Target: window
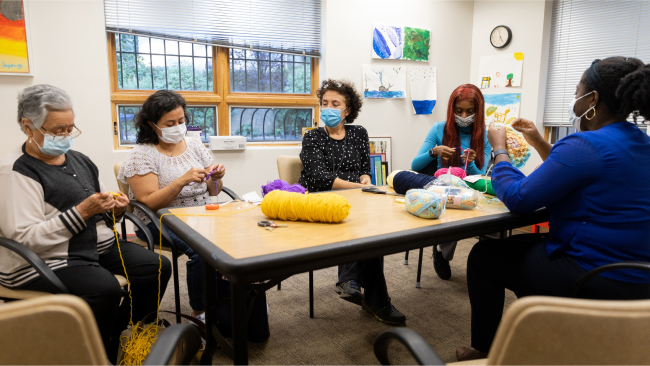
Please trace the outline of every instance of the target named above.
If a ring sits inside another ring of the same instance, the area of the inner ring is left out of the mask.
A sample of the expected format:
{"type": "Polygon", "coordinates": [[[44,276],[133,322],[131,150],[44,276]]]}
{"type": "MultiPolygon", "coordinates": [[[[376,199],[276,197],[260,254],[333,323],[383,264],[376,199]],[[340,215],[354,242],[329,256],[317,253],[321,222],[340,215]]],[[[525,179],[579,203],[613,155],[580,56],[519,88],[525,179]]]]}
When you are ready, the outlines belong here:
{"type": "MultiPolygon", "coordinates": [[[[202,131],[202,139],[204,143],[209,143],[209,136],[215,135],[215,115],[216,109],[213,107],[206,107],[188,106],[186,110],[188,115],[187,126],[191,125],[201,127],[202,131]]],[[[135,117],[141,109],[141,106],[118,105],[119,127],[119,136],[120,146],[136,144],[137,132],[135,126],[135,117]]]]}
{"type": "Polygon", "coordinates": [[[253,107],[231,107],[230,129],[232,135],[246,136],[247,141],[297,141],[302,140],[302,128],[312,126],[313,108],[275,108],[253,107]]]}
{"type": "Polygon", "coordinates": [[[136,135],[134,117],[139,111],[143,102],[156,90],[167,89],[178,91],[188,102],[188,124],[202,127],[203,142],[209,143],[209,136],[222,135],[241,135],[254,144],[299,143],[302,139],[302,128],[317,125],[318,114],[314,112],[319,103],[315,93],[318,83],[318,61],[309,57],[271,52],[231,49],[201,44],[136,35],[108,33],[111,76],[111,100],[113,112],[115,149],[128,148],[136,143],[136,135]]]}
{"type": "MultiPolygon", "coordinates": [[[[629,56],[639,58],[645,63],[650,63],[650,26],[647,20],[650,16],[650,1],[625,1],[555,0],[553,3],[550,40],[548,70],[544,116],[544,125],[546,129],[546,136],[549,141],[554,141],[576,131],[569,127],[567,107],[574,97],[575,89],[583,73],[595,58],[603,59],[612,56],[629,56]]],[[[635,118],[631,115],[628,121],[644,125],[643,117],[635,118]]]]}
{"type": "Polygon", "coordinates": [[[230,49],[229,53],[230,59],[231,88],[232,92],[258,92],[281,93],[302,93],[307,94],[311,93],[311,58],[277,53],[262,52],[234,49],[230,49]]]}
{"type": "Polygon", "coordinates": [[[154,38],[121,34],[115,34],[115,44],[118,84],[118,89],[139,89],[150,90],[154,89],[193,90],[207,91],[212,89],[212,46],[173,41],[154,38]]]}

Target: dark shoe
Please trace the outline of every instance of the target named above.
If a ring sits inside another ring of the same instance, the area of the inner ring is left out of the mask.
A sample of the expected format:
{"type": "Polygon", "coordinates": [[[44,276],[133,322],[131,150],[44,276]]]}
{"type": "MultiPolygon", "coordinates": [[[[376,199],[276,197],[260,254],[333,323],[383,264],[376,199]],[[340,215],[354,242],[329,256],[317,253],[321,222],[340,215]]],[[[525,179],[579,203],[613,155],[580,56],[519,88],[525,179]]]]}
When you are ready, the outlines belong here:
{"type": "Polygon", "coordinates": [[[363,301],[364,297],[361,291],[361,287],[355,280],[350,280],[337,284],[335,291],[339,294],[341,299],[345,300],[358,305],[361,306],[363,301]]]}
{"type": "Polygon", "coordinates": [[[451,271],[449,262],[443,256],[442,252],[439,252],[435,246],[433,249],[433,263],[434,269],[438,276],[440,278],[444,280],[449,280],[451,277],[451,271]]]}
{"type": "Polygon", "coordinates": [[[406,319],[405,315],[400,312],[391,304],[389,304],[383,307],[377,307],[371,306],[363,302],[363,309],[374,315],[377,320],[384,323],[391,325],[398,325],[404,323],[406,319]]]}
{"type": "Polygon", "coordinates": [[[456,355],[457,361],[464,361],[482,359],[487,358],[487,354],[483,352],[470,348],[462,347],[458,347],[456,350],[456,355]]]}

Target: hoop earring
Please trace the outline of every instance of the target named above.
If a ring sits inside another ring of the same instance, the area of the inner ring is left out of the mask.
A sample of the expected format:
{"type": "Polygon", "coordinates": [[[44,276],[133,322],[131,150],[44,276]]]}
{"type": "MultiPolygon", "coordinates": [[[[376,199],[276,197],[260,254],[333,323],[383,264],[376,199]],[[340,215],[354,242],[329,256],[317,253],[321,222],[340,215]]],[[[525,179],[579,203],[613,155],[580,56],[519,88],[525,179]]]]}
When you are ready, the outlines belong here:
{"type": "Polygon", "coordinates": [[[594,107],[593,112],[593,114],[591,118],[587,117],[589,116],[585,114],[585,116],[587,120],[592,120],[596,115],[596,111],[594,107]]]}

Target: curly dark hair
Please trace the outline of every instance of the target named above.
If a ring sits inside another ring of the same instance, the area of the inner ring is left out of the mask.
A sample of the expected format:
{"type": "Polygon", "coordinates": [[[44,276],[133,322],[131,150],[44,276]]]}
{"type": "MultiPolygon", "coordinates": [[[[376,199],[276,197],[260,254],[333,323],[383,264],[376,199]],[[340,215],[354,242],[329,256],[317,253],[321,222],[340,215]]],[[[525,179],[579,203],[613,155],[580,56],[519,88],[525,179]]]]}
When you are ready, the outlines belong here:
{"type": "Polygon", "coordinates": [[[142,144],[152,144],[157,145],[159,142],[158,135],[149,124],[149,121],[156,125],[163,115],[174,110],[179,107],[182,107],[185,115],[186,124],[189,122],[186,110],[186,102],[180,94],[170,90],[159,90],[148,98],[144,103],[141,110],[135,117],[136,122],[135,126],[137,130],[137,143],[142,144]]]}
{"type": "MultiPolygon", "coordinates": [[[[626,117],[634,111],[638,111],[646,120],[650,119],[650,64],[646,65],[640,60],[636,58],[616,56],[603,59],[598,64],[598,73],[603,83],[607,89],[615,92],[615,97],[620,103],[618,110],[614,110],[611,106],[607,106],[615,117],[626,117]]],[[[594,88],[586,82],[592,90],[594,88]]]]}
{"type": "Polygon", "coordinates": [[[317,92],[317,96],[319,100],[319,104],[322,105],[322,96],[328,91],[335,91],[344,96],[346,105],[349,109],[349,115],[345,118],[345,123],[352,123],[358,116],[363,103],[360,95],[356,90],[353,83],[345,80],[341,81],[330,79],[328,79],[323,81],[317,92]]]}

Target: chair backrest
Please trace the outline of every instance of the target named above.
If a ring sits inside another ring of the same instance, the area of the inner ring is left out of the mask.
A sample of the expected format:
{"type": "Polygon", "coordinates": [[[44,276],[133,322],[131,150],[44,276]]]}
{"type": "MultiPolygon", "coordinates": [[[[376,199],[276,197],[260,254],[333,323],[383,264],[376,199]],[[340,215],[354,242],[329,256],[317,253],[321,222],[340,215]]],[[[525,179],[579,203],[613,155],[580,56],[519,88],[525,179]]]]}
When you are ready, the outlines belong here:
{"type": "Polygon", "coordinates": [[[301,161],[299,156],[290,156],[282,155],[277,158],[277,164],[279,176],[280,179],[289,183],[289,184],[293,184],[298,183],[301,173],[303,169],[303,165],[301,161]]]}
{"type": "Polygon", "coordinates": [[[0,343],[2,350],[0,354],[0,364],[63,365],[81,364],[94,365],[107,365],[107,359],[100,334],[92,312],[88,304],[80,298],[70,295],[50,295],[31,299],[12,302],[0,307],[0,343]]]}
{"type": "Polygon", "coordinates": [[[618,301],[590,300],[546,297],[525,297],[513,303],[506,313],[499,327],[488,356],[488,365],[525,364],[565,365],[626,364],[650,364],[650,348],[647,343],[650,338],[650,300],[618,301]]]}
{"type": "MultiPolygon", "coordinates": [[[[114,172],[118,186],[119,190],[128,196],[129,194],[129,185],[125,183],[124,184],[121,180],[117,179],[121,166],[122,162],[119,162],[114,165],[114,172]]],[[[128,205],[127,209],[129,212],[133,212],[133,207],[128,205]]]]}

